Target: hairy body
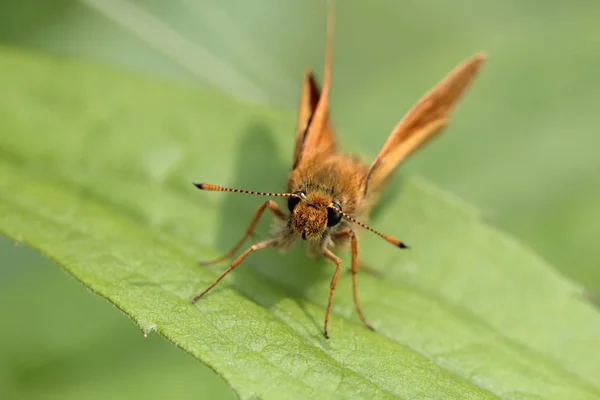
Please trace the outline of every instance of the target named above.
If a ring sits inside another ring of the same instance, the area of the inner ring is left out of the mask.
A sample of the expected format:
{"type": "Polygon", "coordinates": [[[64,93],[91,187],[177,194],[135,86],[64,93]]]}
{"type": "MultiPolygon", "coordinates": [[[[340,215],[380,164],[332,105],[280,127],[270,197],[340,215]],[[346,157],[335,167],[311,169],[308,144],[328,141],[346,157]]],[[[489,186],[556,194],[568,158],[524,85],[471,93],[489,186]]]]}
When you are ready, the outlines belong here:
{"type": "Polygon", "coordinates": [[[324,248],[347,246],[349,237],[338,234],[350,228],[350,221],[343,219],[334,226],[327,226],[329,206],[335,204],[339,205],[340,209],[349,215],[364,222],[367,217],[372,202],[368,197],[373,197],[373,193],[366,194],[359,189],[361,185],[361,178],[366,172],[368,167],[356,158],[349,155],[337,155],[324,158],[317,154],[308,159],[304,167],[300,167],[293,170],[288,179],[288,192],[295,193],[304,193],[304,199],[294,207],[287,222],[281,229],[279,235],[282,239],[281,246],[287,248],[297,237],[306,241],[308,253],[313,256],[322,255],[324,248]],[[349,170],[357,173],[348,174],[349,170]]]}

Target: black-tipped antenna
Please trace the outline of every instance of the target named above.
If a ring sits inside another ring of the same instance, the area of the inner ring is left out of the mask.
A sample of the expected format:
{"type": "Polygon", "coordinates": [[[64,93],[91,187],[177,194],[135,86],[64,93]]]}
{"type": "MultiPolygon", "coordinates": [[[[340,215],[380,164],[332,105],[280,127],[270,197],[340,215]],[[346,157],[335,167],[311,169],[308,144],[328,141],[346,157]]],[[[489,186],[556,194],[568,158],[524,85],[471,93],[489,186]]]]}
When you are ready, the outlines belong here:
{"type": "Polygon", "coordinates": [[[344,218],[345,218],[357,225],[361,226],[361,227],[366,229],[379,236],[388,242],[399,248],[408,249],[409,247],[401,241],[397,239],[382,233],[357,220],[344,212],[339,210],[338,208],[331,206],[327,206],[342,214],[344,218]]]}

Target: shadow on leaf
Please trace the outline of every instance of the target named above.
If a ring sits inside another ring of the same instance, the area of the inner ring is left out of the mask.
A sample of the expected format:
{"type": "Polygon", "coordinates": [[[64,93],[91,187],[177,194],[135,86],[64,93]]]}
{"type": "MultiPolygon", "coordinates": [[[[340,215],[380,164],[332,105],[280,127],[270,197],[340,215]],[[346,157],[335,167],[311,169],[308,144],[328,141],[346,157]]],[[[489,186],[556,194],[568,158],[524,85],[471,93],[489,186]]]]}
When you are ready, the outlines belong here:
{"type": "MultiPolygon", "coordinates": [[[[251,253],[227,278],[249,298],[268,309],[284,299],[293,299],[304,309],[304,291],[322,279],[328,280],[333,270],[324,260],[315,261],[306,256],[302,243],[297,242],[284,252],[271,248],[251,253]],[[258,279],[272,289],[266,294],[254,283],[258,279]]],[[[260,191],[284,192],[291,163],[283,161],[267,127],[260,124],[250,125],[242,137],[236,159],[235,181],[225,184],[229,187],[260,191]]],[[[269,198],[231,193],[225,194],[221,209],[221,216],[217,236],[217,246],[222,253],[229,250],[245,232],[258,207],[269,198]]],[[[202,268],[210,268],[216,273],[222,271],[245,249],[253,244],[270,237],[270,227],[273,222],[273,216],[267,209],[256,227],[254,235],[248,239],[234,257],[219,264],[202,268]]],[[[320,335],[322,327],[321,316],[315,321],[314,316],[307,314],[314,322],[317,328],[312,333],[320,335]]],[[[275,199],[281,209],[287,213],[287,206],[285,200],[275,199]]],[[[225,280],[212,290],[214,291],[228,284],[225,280]]],[[[323,302],[327,297],[327,293],[323,293],[323,302]]]]}

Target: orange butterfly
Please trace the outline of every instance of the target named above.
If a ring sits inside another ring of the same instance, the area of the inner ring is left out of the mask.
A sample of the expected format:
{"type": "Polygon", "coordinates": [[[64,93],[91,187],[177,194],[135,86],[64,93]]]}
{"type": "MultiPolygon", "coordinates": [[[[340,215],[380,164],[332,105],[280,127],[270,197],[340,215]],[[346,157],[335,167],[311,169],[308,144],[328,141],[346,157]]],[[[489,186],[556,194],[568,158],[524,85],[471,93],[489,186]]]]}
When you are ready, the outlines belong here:
{"type": "Polygon", "coordinates": [[[328,16],[327,40],[323,86],[322,91],[310,70],[305,73],[299,107],[292,171],[289,175],[287,193],[269,193],[238,189],[231,189],[204,183],[195,185],[201,190],[219,191],[288,198],[287,206],[289,215],[272,200],[267,201],[259,207],[245,234],[231,250],[221,257],[203,264],[212,264],[233,256],[251,234],[266,208],[282,223],[271,238],[249,246],[209,287],[193,298],[194,303],[210,290],[239,265],[252,252],[271,247],[286,248],[299,237],[306,242],[309,252],[314,255],[322,255],[336,266],[331,282],[324,323],[324,336],[328,338],[328,322],[333,296],[342,265],[341,260],[331,249],[350,244],[352,259],[353,296],[358,315],[366,327],[373,329],[364,316],[359,303],[356,279],[359,265],[357,236],[353,227],[357,225],[374,233],[398,248],[408,248],[403,242],[374,230],[360,221],[367,218],[368,214],[395,168],[418,148],[445,128],[453,108],[478,72],[485,58],[481,52],[458,66],[414,105],[396,126],[371,165],[367,166],[350,155],[337,153],[335,137],[329,118],[329,101],[331,85],[333,43],[333,5],[328,16]]]}

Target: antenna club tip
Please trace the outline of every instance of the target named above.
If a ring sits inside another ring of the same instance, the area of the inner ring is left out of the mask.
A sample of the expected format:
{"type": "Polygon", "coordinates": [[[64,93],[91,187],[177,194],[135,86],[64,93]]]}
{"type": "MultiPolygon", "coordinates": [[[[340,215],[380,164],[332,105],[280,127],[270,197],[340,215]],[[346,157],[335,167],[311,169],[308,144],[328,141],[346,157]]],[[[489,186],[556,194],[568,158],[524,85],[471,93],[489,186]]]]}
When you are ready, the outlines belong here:
{"type": "Polygon", "coordinates": [[[203,183],[193,183],[193,185],[197,187],[197,188],[202,190],[203,189],[204,189],[205,184],[203,183]]]}
{"type": "Polygon", "coordinates": [[[399,242],[398,245],[399,248],[406,249],[410,249],[410,247],[402,242],[399,242]]]}

